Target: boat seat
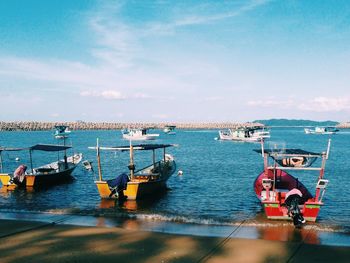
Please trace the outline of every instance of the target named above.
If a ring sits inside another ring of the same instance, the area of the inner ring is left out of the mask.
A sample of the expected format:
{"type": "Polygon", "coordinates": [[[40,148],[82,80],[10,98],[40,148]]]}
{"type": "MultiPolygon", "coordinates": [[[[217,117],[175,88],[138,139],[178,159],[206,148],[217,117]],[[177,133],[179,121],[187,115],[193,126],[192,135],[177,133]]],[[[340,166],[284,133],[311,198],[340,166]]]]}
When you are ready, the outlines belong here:
{"type": "Polygon", "coordinates": [[[279,203],[284,203],[285,198],[286,194],[289,190],[287,189],[280,189],[276,188],[275,190],[277,194],[277,201],[281,202],[279,203]]]}
{"type": "Polygon", "coordinates": [[[54,171],[52,170],[56,170],[54,168],[50,167],[45,167],[41,168],[38,168],[34,170],[38,173],[48,173],[54,171]]]}
{"type": "MultiPolygon", "coordinates": [[[[268,201],[275,201],[276,197],[276,193],[272,191],[271,190],[269,194],[270,198],[269,198],[270,200],[268,201]]],[[[266,200],[267,200],[266,194],[266,190],[262,190],[264,191],[261,191],[261,200],[265,201],[266,200]]]]}

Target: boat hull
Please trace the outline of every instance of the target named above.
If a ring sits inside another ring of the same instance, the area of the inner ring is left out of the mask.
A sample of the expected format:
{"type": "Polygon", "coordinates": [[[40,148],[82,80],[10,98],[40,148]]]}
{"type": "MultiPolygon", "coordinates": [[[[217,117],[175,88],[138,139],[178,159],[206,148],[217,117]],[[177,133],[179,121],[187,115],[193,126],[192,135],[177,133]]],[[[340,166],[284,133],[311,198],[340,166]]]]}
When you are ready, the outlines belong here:
{"type": "Polygon", "coordinates": [[[258,199],[260,200],[265,213],[268,219],[279,220],[293,220],[288,214],[288,208],[284,205],[285,197],[286,193],[291,190],[295,188],[299,189],[303,195],[302,200],[303,204],[299,206],[302,214],[305,220],[315,222],[319,213],[320,207],[324,204],[321,202],[315,202],[315,198],[311,195],[307,188],[294,177],[284,171],[280,170],[276,170],[276,186],[267,193],[262,184],[262,179],[265,178],[274,179],[274,173],[269,169],[267,177],[263,171],[256,179],[254,183],[254,190],[258,199]]]}
{"type": "MultiPolygon", "coordinates": [[[[82,154],[76,154],[68,158],[68,167],[66,169],[62,170],[47,172],[37,172],[25,175],[23,182],[19,184],[14,183],[10,182],[11,176],[7,174],[0,174],[0,179],[2,183],[2,186],[9,190],[13,190],[19,187],[36,187],[44,185],[51,185],[62,182],[68,180],[72,178],[71,174],[80,162],[82,158],[82,154]],[[72,161],[74,158],[74,163],[69,161],[72,161]]],[[[40,167],[33,170],[35,171],[44,167],[40,167]]],[[[45,167],[56,163],[54,163],[44,166],[45,167]]]]}
{"type": "Polygon", "coordinates": [[[151,140],[156,140],[159,136],[159,134],[149,134],[141,136],[137,136],[133,135],[123,134],[123,139],[136,141],[151,140]]]}
{"type": "MultiPolygon", "coordinates": [[[[176,167],[176,163],[172,159],[171,163],[166,164],[170,169],[165,170],[158,179],[149,178],[149,175],[139,175],[135,176],[132,180],[127,183],[127,188],[123,192],[125,196],[126,196],[128,200],[134,200],[142,198],[148,196],[157,195],[163,192],[166,188],[166,182],[175,171],[176,167]]],[[[112,192],[108,185],[107,181],[95,181],[97,188],[101,198],[108,198],[117,199],[119,194],[112,192]]]]}
{"type": "Polygon", "coordinates": [[[249,137],[245,138],[237,137],[229,135],[227,135],[219,134],[219,139],[222,140],[232,141],[247,142],[262,142],[260,141],[264,138],[258,137],[249,137]]]}

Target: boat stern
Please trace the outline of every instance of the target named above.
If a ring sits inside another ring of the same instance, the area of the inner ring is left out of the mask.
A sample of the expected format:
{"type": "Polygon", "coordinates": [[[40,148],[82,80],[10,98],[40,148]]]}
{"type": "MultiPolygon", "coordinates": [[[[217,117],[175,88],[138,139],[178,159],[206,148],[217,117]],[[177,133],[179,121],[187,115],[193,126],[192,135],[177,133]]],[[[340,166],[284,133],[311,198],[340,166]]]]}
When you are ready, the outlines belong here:
{"type": "MultiPolygon", "coordinates": [[[[288,215],[288,210],[286,206],[282,206],[279,202],[269,201],[263,201],[262,204],[266,215],[268,219],[277,220],[289,220],[293,219],[288,215]]],[[[301,213],[306,221],[313,222],[315,222],[317,218],[320,208],[323,204],[319,202],[307,202],[302,205],[300,205],[300,209],[301,213]]]]}
{"type": "Polygon", "coordinates": [[[106,181],[95,181],[95,183],[96,185],[101,198],[116,198],[118,197],[114,195],[110,189],[106,181]]]}
{"type": "Polygon", "coordinates": [[[304,218],[308,221],[315,222],[318,216],[320,209],[323,204],[324,203],[318,202],[306,202],[303,207],[302,212],[304,218]]]}
{"type": "Polygon", "coordinates": [[[12,182],[11,181],[11,176],[8,174],[0,174],[0,180],[2,184],[2,187],[6,188],[8,190],[15,190],[17,188],[17,184],[16,184],[12,182]]]}
{"type": "Polygon", "coordinates": [[[34,175],[26,175],[26,187],[34,187],[35,179],[36,176],[34,175]]]}
{"type": "MultiPolygon", "coordinates": [[[[106,199],[117,199],[118,197],[118,193],[112,193],[111,189],[109,187],[107,182],[105,181],[95,181],[95,183],[96,185],[101,198],[106,199]]],[[[136,200],[136,199],[138,195],[139,182],[128,182],[126,191],[125,189],[124,192],[124,194],[127,198],[129,200],[136,200]]]]}

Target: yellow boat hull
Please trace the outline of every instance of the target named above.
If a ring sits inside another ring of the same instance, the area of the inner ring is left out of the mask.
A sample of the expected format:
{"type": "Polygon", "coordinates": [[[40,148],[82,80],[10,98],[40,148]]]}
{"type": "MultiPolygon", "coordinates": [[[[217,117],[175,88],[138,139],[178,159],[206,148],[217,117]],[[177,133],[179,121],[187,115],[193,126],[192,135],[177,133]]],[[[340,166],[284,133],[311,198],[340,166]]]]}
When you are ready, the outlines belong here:
{"type": "MultiPolygon", "coordinates": [[[[164,190],[166,187],[166,181],[162,180],[153,181],[139,180],[134,180],[129,182],[128,182],[126,190],[123,191],[128,200],[135,200],[140,198],[146,195],[156,194],[158,190],[159,191],[164,190]]],[[[101,198],[110,198],[114,199],[118,198],[118,197],[117,193],[112,193],[106,181],[95,181],[97,188],[101,198]]]]}
{"type": "Polygon", "coordinates": [[[6,188],[8,190],[15,190],[17,188],[17,184],[10,182],[11,178],[12,177],[8,174],[0,174],[0,180],[2,184],[2,187],[6,188]]]}

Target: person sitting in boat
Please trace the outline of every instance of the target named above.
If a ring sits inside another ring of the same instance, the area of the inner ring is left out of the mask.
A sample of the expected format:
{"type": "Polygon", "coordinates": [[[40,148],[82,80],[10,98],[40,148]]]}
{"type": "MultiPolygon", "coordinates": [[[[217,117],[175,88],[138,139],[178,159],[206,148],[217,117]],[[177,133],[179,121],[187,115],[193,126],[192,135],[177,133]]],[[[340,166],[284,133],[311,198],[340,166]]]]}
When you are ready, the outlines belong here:
{"type": "Polygon", "coordinates": [[[14,175],[12,181],[14,183],[18,185],[23,183],[23,182],[25,178],[25,173],[27,169],[27,166],[26,166],[22,164],[23,165],[21,165],[15,170],[14,175]]]}
{"type": "Polygon", "coordinates": [[[127,174],[126,173],[122,173],[114,179],[108,180],[107,183],[111,191],[110,196],[111,197],[116,193],[118,194],[118,198],[121,202],[122,201],[128,198],[124,195],[123,191],[126,190],[127,186],[127,184],[130,180],[127,174]]]}
{"type": "Polygon", "coordinates": [[[302,196],[303,196],[300,190],[296,188],[293,188],[293,189],[286,193],[285,202],[284,204],[287,206],[288,210],[288,215],[293,218],[293,222],[296,227],[300,227],[302,224],[306,222],[301,213],[301,212],[298,205],[302,203],[302,196]]]}

